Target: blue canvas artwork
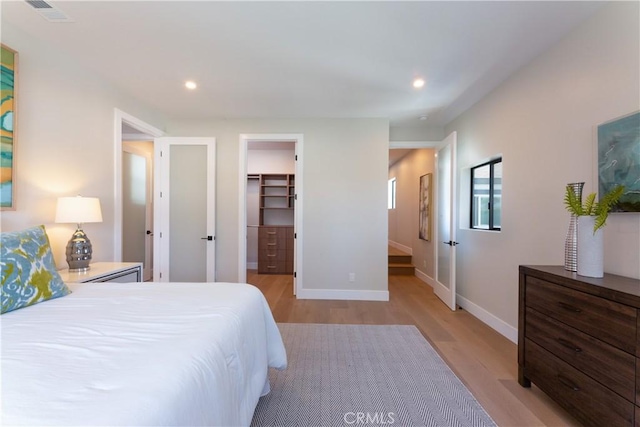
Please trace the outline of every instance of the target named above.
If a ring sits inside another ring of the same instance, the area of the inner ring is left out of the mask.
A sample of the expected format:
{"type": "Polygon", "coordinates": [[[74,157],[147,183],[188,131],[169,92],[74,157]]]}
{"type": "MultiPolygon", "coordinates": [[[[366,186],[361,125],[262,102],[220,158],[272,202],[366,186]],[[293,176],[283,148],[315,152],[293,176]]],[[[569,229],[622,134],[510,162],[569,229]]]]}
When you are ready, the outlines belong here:
{"type": "Polygon", "coordinates": [[[625,191],[619,202],[611,211],[616,212],[640,212],[640,111],[598,126],[598,195],[604,195],[618,185],[624,185],[625,191]]]}

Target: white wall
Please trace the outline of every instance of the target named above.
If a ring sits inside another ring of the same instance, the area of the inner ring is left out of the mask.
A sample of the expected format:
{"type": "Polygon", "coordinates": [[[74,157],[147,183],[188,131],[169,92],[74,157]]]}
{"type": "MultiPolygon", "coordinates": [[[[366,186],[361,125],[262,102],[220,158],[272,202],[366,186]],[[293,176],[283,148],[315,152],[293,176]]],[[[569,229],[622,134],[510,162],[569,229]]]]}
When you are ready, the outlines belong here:
{"type": "Polygon", "coordinates": [[[217,252],[218,279],[222,281],[236,281],[238,272],[238,250],[239,134],[300,133],[304,135],[302,158],[304,172],[303,205],[303,254],[304,288],[308,297],[334,295],[349,290],[380,295],[387,292],[387,213],[386,206],[389,126],[386,119],[309,119],[305,120],[267,119],[249,120],[189,120],[168,122],[167,132],[173,136],[215,136],[217,140],[217,252]],[[349,273],[356,273],[356,282],[348,282],[349,273]]]}
{"type": "Polygon", "coordinates": [[[295,148],[293,142],[290,149],[249,149],[247,156],[247,170],[248,174],[267,174],[271,173],[282,174],[295,174],[295,148]]]}
{"type": "Polygon", "coordinates": [[[435,126],[418,125],[414,126],[390,126],[390,141],[440,141],[444,139],[445,135],[443,126],[435,126]]]}
{"type": "MultiPolygon", "coordinates": [[[[446,132],[458,131],[458,165],[460,169],[475,165],[497,154],[502,154],[504,175],[503,192],[502,233],[468,230],[466,221],[460,222],[458,230],[458,293],[482,311],[513,328],[517,328],[518,296],[518,264],[545,264],[564,265],[564,244],[569,218],[563,204],[565,184],[585,180],[585,193],[597,191],[593,170],[594,129],[598,124],[640,109],[640,43],[639,4],[635,2],[618,2],[606,6],[555,46],[522,69],[472,108],[446,126],[446,132]]],[[[611,215],[605,230],[605,272],[640,278],[640,215],[636,214],[611,215]]],[[[469,196],[467,190],[458,195],[463,203],[469,196]]]]}
{"type": "MultiPolygon", "coordinates": [[[[416,269],[430,277],[434,278],[434,231],[433,210],[431,220],[431,241],[426,241],[419,238],[419,199],[420,177],[428,173],[434,173],[434,149],[417,149],[412,151],[389,168],[389,179],[396,178],[396,209],[388,210],[389,222],[389,240],[395,242],[412,249],[412,261],[416,269]]],[[[434,192],[432,187],[432,198],[434,192]]]]}
{"type": "Polygon", "coordinates": [[[16,211],[2,211],[1,230],[8,231],[44,224],[47,228],[58,268],[66,267],[64,252],[66,243],[75,229],[73,225],[53,224],[57,197],[80,194],[100,198],[104,223],[86,225],[84,229],[92,242],[95,261],[114,260],[114,108],[118,108],[158,127],[163,123],[163,118],[112,86],[93,72],[83,68],[72,58],[3,22],[2,27],[2,42],[19,52],[16,161],[16,211]]]}
{"type": "MultiPolygon", "coordinates": [[[[169,130],[172,136],[213,136],[217,138],[218,214],[217,218],[218,242],[217,260],[219,280],[237,280],[238,248],[239,133],[303,133],[305,166],[304,222],[304,288],[312,290],[355,290],[386,293],[387,289],[386,260],[387,230],[386,207],[386,183],[389,131],[388,121],[384,119],[324,120],[240,120],[174,121],[169,130]],[[349,273],[356,273],[355,283],[348,282],[349,273]]],[[[16,166],[17,211],[2,213],[1,230],[15,230],[42,223],[47,226],[58,266],[64,268],[64,248],[73,231],[73,225],[55,225],[53,220],[57,196],[77,194],[99,197],[102,203],[104,223],[88,224],[84,227],[94,246],[94,261],[112,260],[114,251],[114,108],[118,108],[162,129],[164,118],[125,95],[91,71],[85,69],[63,53],[3,23],[2,42],[20,52],[18,123],[16,166]]]]}

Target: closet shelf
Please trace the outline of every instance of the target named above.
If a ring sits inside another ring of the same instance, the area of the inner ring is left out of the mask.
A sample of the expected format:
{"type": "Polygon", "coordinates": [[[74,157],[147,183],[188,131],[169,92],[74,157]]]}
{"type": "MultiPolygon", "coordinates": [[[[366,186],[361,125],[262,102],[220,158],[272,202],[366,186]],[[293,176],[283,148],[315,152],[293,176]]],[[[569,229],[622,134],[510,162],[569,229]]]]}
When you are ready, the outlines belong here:
{"type": "Polygon", "coordinates": [[[275,212],[290,212],[294,210],[295,198],[295,175],[291,174],[260,174],[260,187],[259,202],[260,212],[259,225],[266,225],[288,223],[293,226],[293,215],[289,219],[290,214],[278,214],[275,212]]]}

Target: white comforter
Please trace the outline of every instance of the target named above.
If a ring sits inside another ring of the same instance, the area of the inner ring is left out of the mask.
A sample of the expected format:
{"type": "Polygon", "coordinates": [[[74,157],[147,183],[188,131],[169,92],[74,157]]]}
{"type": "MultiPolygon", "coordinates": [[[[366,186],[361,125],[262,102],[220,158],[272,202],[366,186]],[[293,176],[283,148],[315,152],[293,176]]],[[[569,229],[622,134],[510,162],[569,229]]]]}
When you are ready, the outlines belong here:
{"type": "Polygon", "coordinates": [[[267,373],[268,367],[286,368],[286,353],[277,327],[262,293],[251,285],[224,283],[193,284],[181,283],[143,283],[128,284],[107,283],[71,285],[73,294],[12,312],[0,316],[1,348],[1,425],[183,425],[249,425],[259,396],[269,392],[267,373]]]}

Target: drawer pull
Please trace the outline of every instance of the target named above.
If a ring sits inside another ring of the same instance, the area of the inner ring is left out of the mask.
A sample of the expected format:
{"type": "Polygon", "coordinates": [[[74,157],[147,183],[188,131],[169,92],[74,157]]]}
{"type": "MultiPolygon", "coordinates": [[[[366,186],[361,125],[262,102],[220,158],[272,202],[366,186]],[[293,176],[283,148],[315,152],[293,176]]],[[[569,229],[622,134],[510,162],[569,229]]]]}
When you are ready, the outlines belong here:
{"type": "Polygon", "coordinates": [[[271,235],[275,235],[277,233],[275,232],[267,232],[267,234],[271,235]]]}
{"type": "Polygon", "coordinates": [[[567,310],[577,313],[581,313],[582,311],[582,310],[564,302],[560,301],[559,300],[558,305],[561,307],[567,310]]]}
{"type": "Polygon", "coordinates": [[[275,269],[277,267],[275,266],[267,266],[267,268],[271,269],[275,269]]]}
{"type": "Polygon", "coordinates": [[[562,338],[558,338],[557,341],[562,345],[568,348],[576,353],[578,353],[582,352],[582,349],[581,348],[576,346],[571,342],[567,340],[562,338]]]}
{"type": "Polygon", "coordinates": [[[580,391],[580,388],[571,381],[563,376],[561,375],[557,375],[558,380],[564,385],[570,388],[574,391],[580,391]]]}
{"type": "Polygon", "coordinates": [[[273,254],[267,254],[267,257],[274,257],[277,255],[273,254]]]}
{"type": "Polygon", "coordinates": [[[267,243],[268,246],[274,246],[277,244],[275,243],[267,243]]]}

